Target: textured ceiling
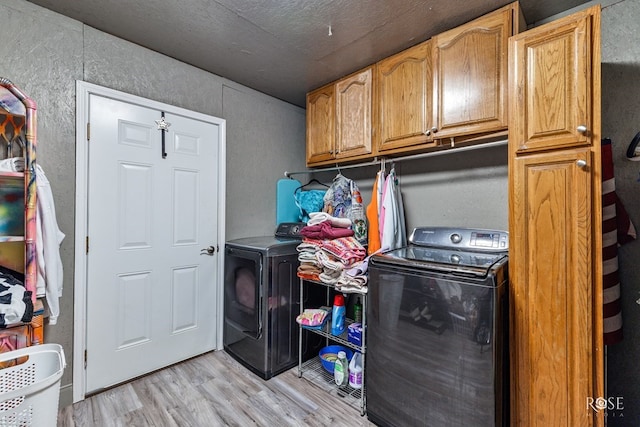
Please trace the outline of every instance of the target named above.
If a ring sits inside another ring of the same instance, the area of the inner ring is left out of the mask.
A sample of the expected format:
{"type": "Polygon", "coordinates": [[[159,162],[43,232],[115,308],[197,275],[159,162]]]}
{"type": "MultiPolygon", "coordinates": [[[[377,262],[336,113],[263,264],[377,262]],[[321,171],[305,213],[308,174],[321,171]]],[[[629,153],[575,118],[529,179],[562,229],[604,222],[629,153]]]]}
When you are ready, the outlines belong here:
{"type": "MultiPolygon", "coordinates": [[[[97,29],[148,48],[304,108],[306,92],[415,44],[509,3],[502,0],[210,0],[28,0],[33,3],[75,19],[97,29]]],[[[586,2],[582,0],[520,0],[527,24],[536,22],[586,2]]]]}

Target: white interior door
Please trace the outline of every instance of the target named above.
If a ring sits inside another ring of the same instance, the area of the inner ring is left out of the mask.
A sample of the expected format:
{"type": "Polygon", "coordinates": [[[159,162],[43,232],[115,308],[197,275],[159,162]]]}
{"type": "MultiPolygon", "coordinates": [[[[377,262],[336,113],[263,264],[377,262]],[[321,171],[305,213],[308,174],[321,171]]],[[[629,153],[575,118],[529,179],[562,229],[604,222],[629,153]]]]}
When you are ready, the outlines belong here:
{"type": "Polygon", "coordinates": [[[88,198],[87,225],[88,229],[86,331],[86,392],[91,393],[213,349],[217,342],[217,301],[218,257],[208,255],[204,249],[217,244],[219,125],[175,114],[165,113],[165,119],[170,125],[165,133],[166,158],[162,156],[162,132],[155,122],[161,118],[160,110],[93,94],[89,98],[90,141],[88,147],[88,198]]]}

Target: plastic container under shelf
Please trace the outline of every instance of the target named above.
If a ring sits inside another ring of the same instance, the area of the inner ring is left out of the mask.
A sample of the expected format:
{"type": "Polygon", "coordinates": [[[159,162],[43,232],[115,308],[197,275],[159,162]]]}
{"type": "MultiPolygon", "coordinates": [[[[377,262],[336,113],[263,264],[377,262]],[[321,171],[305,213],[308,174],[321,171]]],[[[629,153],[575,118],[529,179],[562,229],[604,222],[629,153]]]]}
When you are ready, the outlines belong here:
{"type": "Polygon", "coordinates": [[[59,393],[60,382],[66,363],[62,347],[57,344],[43,344],[24,348],[0,354],[0,362],[10,361],[16,359],[18,364],[0,370],[0,426],[32,426],[39,427],[56,426],[57,422],[59,393]]]}

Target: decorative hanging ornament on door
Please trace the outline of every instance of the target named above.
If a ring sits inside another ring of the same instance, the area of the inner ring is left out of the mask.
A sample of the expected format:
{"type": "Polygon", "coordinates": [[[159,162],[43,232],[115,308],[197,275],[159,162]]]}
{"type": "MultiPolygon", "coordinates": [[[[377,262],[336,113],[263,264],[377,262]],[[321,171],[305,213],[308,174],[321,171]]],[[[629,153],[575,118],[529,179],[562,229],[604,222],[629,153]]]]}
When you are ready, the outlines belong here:
{"type": "Polygon", "coordinates": [[[162,138],[161,136],[162,142],[162,157],[164,160],[167,156],[167,154],[165,148],[165,132],[169,132],[168,131],[169,126],[171,126],[171,123],[165,121],[164,112],[161,112],[161,119],[159,120],[154,120],[157,125],[158,130],[162,130],[162,138]]]}

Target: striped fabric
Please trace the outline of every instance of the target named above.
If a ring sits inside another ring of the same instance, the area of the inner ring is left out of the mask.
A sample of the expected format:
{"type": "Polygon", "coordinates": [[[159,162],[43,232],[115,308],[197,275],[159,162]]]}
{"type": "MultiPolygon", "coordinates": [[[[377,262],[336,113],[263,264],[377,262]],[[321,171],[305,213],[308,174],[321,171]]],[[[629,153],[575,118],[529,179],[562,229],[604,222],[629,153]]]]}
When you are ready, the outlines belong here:
{"type": "Polygon", "coordinates": [[[602,198],[603,220],[602,228],[603,236],[603,289],[604,345],[610,345],[619,342],[623,339],[619,276],[618,271],[618,246],[628,242],[636,238],[636,231],[615,191],[615,183],[612,154],[611,139],[602,139],[602,198]]]}

